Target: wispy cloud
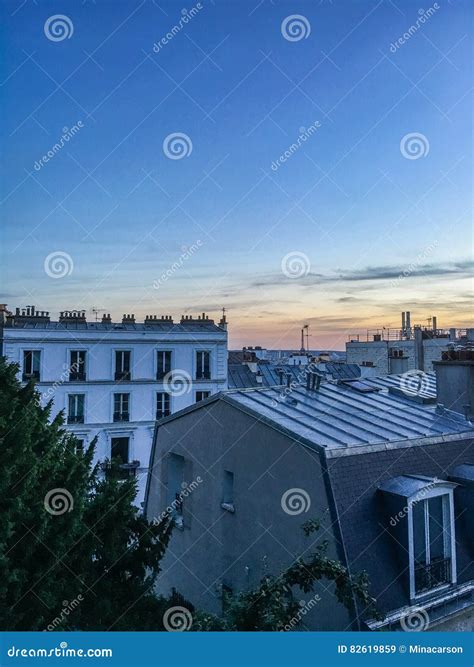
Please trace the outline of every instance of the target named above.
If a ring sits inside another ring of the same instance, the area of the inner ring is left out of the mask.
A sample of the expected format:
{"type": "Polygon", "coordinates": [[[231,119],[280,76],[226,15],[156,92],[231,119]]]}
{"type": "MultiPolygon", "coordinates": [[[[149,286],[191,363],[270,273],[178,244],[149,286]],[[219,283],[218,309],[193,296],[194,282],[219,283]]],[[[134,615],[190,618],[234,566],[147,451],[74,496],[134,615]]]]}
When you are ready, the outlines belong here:
{"type": "MultiPolygon", "coordinates": [[[[289,284],[307,287],[330,283],[375,282],[396,279],[403,275],[406,270],[406,265],[399,265],[366,267],[361,269],[341,270],[337,272],[324,274],[311,272],[295,281],[291,281],[284,275],[280,273],[269,274],[259,277],[251,283],[251,287],[260,287],[289,284]]],[[[439,277],[462,278],[472,276],[474,268],[474,261],[469,259],[445,263],[428,263],[412,268],[404,278],[411,281],[416,278],[439,277]]]]}

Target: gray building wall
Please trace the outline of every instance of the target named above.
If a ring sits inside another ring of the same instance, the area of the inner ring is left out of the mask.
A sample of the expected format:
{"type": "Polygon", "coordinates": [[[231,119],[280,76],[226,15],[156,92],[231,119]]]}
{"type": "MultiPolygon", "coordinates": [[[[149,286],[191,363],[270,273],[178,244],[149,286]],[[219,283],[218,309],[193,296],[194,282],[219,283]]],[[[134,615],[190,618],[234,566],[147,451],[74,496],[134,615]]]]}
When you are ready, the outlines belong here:
{"type": "MultiPolygon", "coordinates": [[[[186,458],[186,484],[198,478],[202,480],[189,497],[184,500],[184,528],[174,530],[158,584],[158,591],[166,593],[174,586],[197,607],[216,613],[221,613],[220,585],[224,583],[237,591],[255,587],[266,573],[277,574],[302,554],[310,555],[316,540],[327,539],[330,544],[329,554],[337,559],[332,520],[319,454],[294,442],[290,438],[222,401],[218,401],[165,423],[158,428],[154,461],[152,465],[146,513],[150,519],[160,514],[166,507],[166,487],[168,479],[166,457],[169,451],[186,458]],[[290,489],[303,489],[309,496],[311,504],[309,511],[292,516],[282,511],[281,496],[290,489]],[[224,471],[234,472],[234,514],[221,508],[224,471]],[[316,517],[323,519],[325,527],[317,534],[306,538],[301,528],[303,522],[316,517]]],[[[323,581],[313,592],[306,595],[298,590],[297,596],[308,601],[317,594],[322,598],[304,618],[304,626],[310,629],[326,630],[347,629],[350,622],[347,610],[335,599],[332,587],[323,581]]]]}
{"type": "Polygon", "coordinates": [[[365,362],[372,362],[374,366],[370,373],[363,375],[380,375],[400,373],[418,369],[420,365],[425,372],[434,370],[433,361],[440,361],[442,352],[448,350],[449,339],[445,338],[435,338],[422,340],[422,357],[420,361],[414,339],[401,341],[376,341],[362,342],[352,341],[346,343],[347,363],[355,363],[362,366],[365,362]],[[398,358],[390,359],[390,353],[395,349],[403,352],[403,359],[398,358]]]}

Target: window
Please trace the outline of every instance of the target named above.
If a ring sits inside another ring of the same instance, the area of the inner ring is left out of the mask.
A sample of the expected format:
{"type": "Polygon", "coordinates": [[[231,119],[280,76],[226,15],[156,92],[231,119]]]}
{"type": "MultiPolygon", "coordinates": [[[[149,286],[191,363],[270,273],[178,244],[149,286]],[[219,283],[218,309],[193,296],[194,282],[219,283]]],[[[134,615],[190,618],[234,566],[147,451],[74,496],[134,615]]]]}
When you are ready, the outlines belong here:
{"type": "Polygon", "coordinates": [[[157,392],[156,418],[157,420],[161,419],[170,415],[171,414],[170,405],[170,394],[167,392],[157,392]]]}
{"type": "Polygon", "coordinates": [[[71,351],[70,354],[69,381],[86,381],[86,368],[85,364],[86,360],[86,351],[82,350],[77,351],[71,351]]]}
{"type": "Polygon", "coordinates": [[[84,414],[85,394],[70,394],[68,397],[68,419],[67,417],[68,424],[79,423],[84,423],[84,414]]]}
{"type": "Polygon", "coordinates": [[[448,494],[442,494],[410,503],[413,533],[413,541],[411,551],[411,573],[415,596],[424,593],[453,581],[453,559],[454,539],[452,521],[452,497],[448,494]]]}
{"type": "Polygon", "coordinates": [[[117,437],[111,439],[111,458],[119,460],[120,464],[125,464],[129,462],[129,437],[117,437]]]}
{"type": "Polygon", "coordinates": [[[27,381],[33,378],[39,381],[40,379],[40,366],[41,352],[38,350],[34,350],[32,351],[24,351],[23,356],[23,381],[27,381]]]}
{"type": "Polygon", "coordinates": [[[157,351],[157,371],[156,380],[162,380],[171,370],[171,351],[157,351]]]}
{"type": "Polygon", "coordinates": [[[84,451],[84,440],[82,439],[78,439],[77,437],[75,444],[74,451],[76,455],[83,455],[84,451]]]}
{"type": "Polygon", "coordinates": [[[114,406],[113,421],[118,422],[129,421],[129,400],[130,394],[126,393],[114,393],[114,406]]]}
{"type": "Polygon", "coordinates": [[[209,397],[210,395],[210,391],[199,391],[197,392],[196,393],[196,402],[199,402],[209,397]]]}
{"type": "Polygon", "coordinates": [[[115,380],[121,381],[122,380],[131,380],[130,365],[130,359],[131,355],[130,351],[115,351],[115,380]]]}
{"type": "Polygon", "coordinates": [[[224,471],[223,483],[222,502],[221,504],[222,508],[232,512],[234,511],[234,474],[229,471],[224,471]]]}
{"type": "Polygon", "coordinates": [[[185,460],[183,456],[172,453],[168,455],[168,472],[167,495],[167,506],[172,508],[172,514],[176,527],[183,529],[184,525],[183,512],[183,494],[182,494],[184,482],[185,460]]]}
{"type": "Polygon", "coordinates": [[[210,352],[206,351],[197,351],[196,356],[196,379],[210,379],[210,352]]]}

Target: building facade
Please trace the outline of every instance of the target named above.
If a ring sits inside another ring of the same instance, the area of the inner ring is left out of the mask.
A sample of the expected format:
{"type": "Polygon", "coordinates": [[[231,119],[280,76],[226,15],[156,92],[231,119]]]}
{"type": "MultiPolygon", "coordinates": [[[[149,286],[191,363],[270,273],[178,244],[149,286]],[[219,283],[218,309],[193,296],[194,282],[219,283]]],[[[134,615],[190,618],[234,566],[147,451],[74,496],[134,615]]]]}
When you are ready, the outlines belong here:
{"type": "Polygon", "coordinates": [[[136,322],[133,315],[124,315],[122,322],[114,323],[107,315],[97,322],[87,322],[83,311],[64,311],[57,322],[51,321],[48,313],[29,307],[12,314],[3,308],[0,329],[1,352],[8,360],[19,364],[20,379],[24,382],[34,378],[44,406],[51,399],[53,403],[52,417],[64,410],[67,429],[74,433],[84,448],[97,437],[96,458],[105,462],[114,457],[120,458],[124,473],[136,475],[139,489],[137,502],[141,503],[143,499],[155,421],[182,409],[227,387],[227,335],[225,319],[217,325],[204,314],[197,318],[183,317],[179,323],[174,323],[171,316],[149,316],[141,323],[136,322]]]}
{"type": "Polygon", "coordinates": [[[359,364],[363,375],[367,377],[401,373],[417,370],[428,372],[434,369],[433,363],[440,360],[443,352],[447,351],[450,346],[474,340],[474,329],[441,329],[437,328],[436,316],[432,318],[432,327],[426,327],[419,325],[411,326],[411,312],[402,313],[402,321],[400,329],[382,329],[368,331],[364,341],[359,334],[350,336],[346,346],[346,357],[347,363],[359,364]]]}
{"type": "Polygon", "coordinates": [[[322,630],[369,629],[413,629],[414,622],[426,629],[447,625],[452,629],[474,629],[474,512],[474,353],[468,352],[462,361],[456,358],[436,364],[437,381],[431,372],[420,387],[407,386],[403,375],[373,379],[347,379],[336,382],[313,382],[310,375],[306,386],[298,386],[283,398],[279,387],[245,389],[226,392],[168,418],[157,426],[144,508],[150,520],[172,510],[177,522],[158,583],[158,591],[165,593],[176,587],[194,606],[220,614],[222,610],[221,590],[238,591],[254,588],[266,573],[277,575],[298,557],[311,553],[323,539],[328,541],[329,555],[341,561],[354,574],[364,571],[368,574],[371,595],[377,599],[378,619],[357,603],[350,611],[337,602],[333,587],[322,579],[308,595],[295,591],[305,606],[318,594],[318,603],[310,608],[299,629],[322,630]],[[315,518],[322,521],[321,530],[309,539],[302,534],[302,523],[315,518]],[[176,506],[172,502],[184,487],[194,489],[176,506]]]}

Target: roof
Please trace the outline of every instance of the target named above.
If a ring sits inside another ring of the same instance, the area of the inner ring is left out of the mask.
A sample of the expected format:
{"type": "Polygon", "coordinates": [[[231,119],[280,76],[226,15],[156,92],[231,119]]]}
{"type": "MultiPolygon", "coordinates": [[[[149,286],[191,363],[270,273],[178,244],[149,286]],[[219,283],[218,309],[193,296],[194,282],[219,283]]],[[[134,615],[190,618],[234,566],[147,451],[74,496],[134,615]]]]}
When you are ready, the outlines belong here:
{"type": "Polygon", "coordinates": [[[385,481],[379,488],[381,491],[402,497],[406,499],[410,498],[419,494],[424,494],[429,490],[438,487],[447,487],[454,488],[456,484],[435,478],[422,475],[401,475],[385,481]]]}
{"type": "Polygon", "coordinates": [[[322,383],[318,391],[310,391],[303,387],[292,388],[287,395],[284,387],[241,390],[224,393],[223,398],[233,405],[255,415],[307,443],[330,450],[394,443],[422,438],[426,438],[474,432],[474,425],[459,414],[445,410],[440,410],[436,405],[414,402],[410,396],[393,395],[387,388],[392,384],[400,383],[402,376],[392,376],[391,380],[382,377],[380,382],[365,380],[356,384],[372,385],[373,391],[359,391],[353,387],[354,383],[322,383]]]}
{"type": "Polygon", "coordinates": [[[228,385],[232,388],[241,388],[262,386],[257,381],[256,374],[251,371],[247,364],[237,363],[228,363],[228,385]]]}
{"type": "Polygon", "coordinates": [[[291,375],[291,382],[305,383],[306,376],[304,372],[305,366],[298,366],[286,364],[273,365],[266,362],[258,362],[257,367],[263,382],[259,383],[256,378],[256,373],[252,372],[248,365],[244,363],[229,363],[228,368],[228,384],[230,389],[239,389],[257,387],[267,387],[278,386],[282,384],[281,373],[287,374],[291,375]]]}
{"type": "MultiPolygon", "coordinates": [[[[348,364],[343,362],[328,362],[320,365],[323,366],[324,365],[323,372],[331,376],[333,380],[344,379],[355,379],[361,376],[361,369],[357,364],[353,363],[348,364]]],[[[319,371],[319,365],[318,368],[319,371]]]]}
{"type": "Polygon", "coordinates": [[[211,322],[195,320],[196,321],[189,321],[184,325],[167,321],[157,321],[149,324],[141,323],[114,323],[92,322],[46,322],[42,323],[24,322],[18,322],[12,327],[5,327],[3,332],[13,331],[21,329],[38,330],[61,331],[78,330],[82,331],[119,332],[132,332],[136,331],[145,332],[153,331],[157,332],[174,333],[185,333],[192,331],[224,332],[225,330],[211,322]]]}

